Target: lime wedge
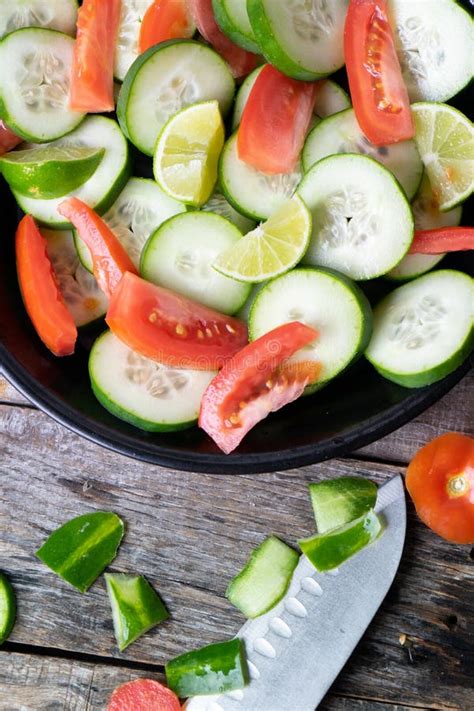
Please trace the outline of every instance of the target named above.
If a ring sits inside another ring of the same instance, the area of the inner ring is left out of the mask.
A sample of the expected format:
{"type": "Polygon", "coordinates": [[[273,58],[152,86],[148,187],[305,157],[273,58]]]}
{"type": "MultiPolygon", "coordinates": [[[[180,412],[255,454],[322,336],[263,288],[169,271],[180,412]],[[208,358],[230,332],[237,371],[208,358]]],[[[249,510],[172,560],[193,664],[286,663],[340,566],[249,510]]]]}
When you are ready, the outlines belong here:
{"type": "Polygon", "coordinates": [[[225,275],[238,280],[255,283],[271,279],[293,268],[302,258],[307,249],[312,231],[312,220],[310,212],[300,197],[296,195],[285,203],[265,222],[246,235],[228,250],[220,254],[213,265],[215,269],[225,275]]]}
{"type": "Polygon", "coordinates": [[[157,141],[154,154],[154,175],[157,182],[168,195],[194,207],[199,207],[205,204],[211,196],[217,179],[217,168],[219,157],[223,147],[225,132],[217,100],[192,105],[175,114],[164,127],[157,141]]]}
{"type": "Polygon", "coordinates": [[[8,579],[4,574],[0,573],[0,644],[2,644],[9,636],[13,628],[16,615],[16,608],[15,595],[12,587],[8,579]]]}
{"type": "Polygon", "coordinates": [[[10,152],[0,159],[0,170],[12,189],[27,197],[35,199],[52,199],[64,196],[80,187],[91,177],[98,167],[106,150],[81,146],[44,146],[10,152]]]}
{"type": "Polygon", "coordinates": [[[423,162],[436,198],[442,211],[446,211],[468,198],[474,189],[474,126],[466,116],[452,107],[441,103],[420,102],[412,105],[412,109],[416,128],[415,141],[423,162]]]}

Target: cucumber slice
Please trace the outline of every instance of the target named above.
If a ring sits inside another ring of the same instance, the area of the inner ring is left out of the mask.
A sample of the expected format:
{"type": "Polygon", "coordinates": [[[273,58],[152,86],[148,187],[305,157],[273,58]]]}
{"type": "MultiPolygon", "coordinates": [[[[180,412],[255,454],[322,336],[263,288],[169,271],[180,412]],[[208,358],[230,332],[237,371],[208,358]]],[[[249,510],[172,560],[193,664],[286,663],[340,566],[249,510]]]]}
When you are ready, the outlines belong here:
{"type": "Polygon", "coordinates": [[[245,0],[211,0],[215,18],[221,29],[234,43],[248,51],[259,54],[260,50],[250,23],[245,0]]]}
{"type": "Polygon", "coordinates": [[[8,579],[4,574],[0,572],[0,645],[7,640],[14,626],[16,615],[16,601],[13,589],[8,579]]]}
{"type": "Polygon", "coordinates": [[[286,0],[280,3],[273,0],[247,0],[247,6],[250,22],[261,51],[267,60],[285,74],[297,79],[310,81],[330,74],[344,65],[343,41],[344,24],[349,0],[312,0],[286,0]]]}
{"type": "Polygon", "coordinates": [[[253,70],[245,79],[242,83],[236,95],[232,120],[232,131],[235,131],[238,127],[240,123],[243,111],[255,82],[265,65],[262,65],[253,70]]]}
{"type": "Polygon", "coordinates": [[[225,196],[234,208],[239,212],[256,221],[262,221],[267,219],[293,195],[301,179],[301,173],[299,169],[292,173],[286,174],[268,175],[260,172],[239,159],[237,152],[237,134],[234,134],[226,143],[221,154],[219,169],[219,184],[225,196]]]}
{"type": "Polygon", "coordinates": [[[231,222],[244,234],[252,230],[255,226],[255,222],[236,211],[219,190],[215,190],[214,194],[210,199],[201,209],[201,210],[214,213],[225,218],[231,222]]]}
{"type": "Polygon", "coordinates": [[[91,351],[89,361],[89,371],[93,392],[103,407],[117,417],[141,429],[152,432],[181,430],[192,426],[197,422],[202,395],[211,381],[216,375],[215,371],[180,370],[168,367],[145,358],[131,350],[110,332],[106,331],[96,341],[91,351]]]}
{"type": "Polygon", "coordinates": [[[369,480],[355,477],[341,477],[336,479],[309,484],[309,488],[318,534],[322,534],[336,528],[350,523],[364,515],[374,508],[377,497],[377,486],[369,480]]]}
{"type": "Polygon", "coordinates": [[[146,12],[154,0],[121,0],[121,13],[115,52],[114,73],[115,77],[119,82],[123,81],[128,71],[133,63],[139,55],[138,44],[142,20],[146,12]]]}
{"type": "Polygon", "coordinates": [[[397,288],[376,307],[374,314],[374,329],[372,338],[366,352],[366,356],[383,377],[406,387],[420,387],[434,383],[456,369],[470,353],[474,344],[474,280],[466,274],[452,270],[440,270],[428,274],[397,288]]]}
{"type": "Polygon", "coordinates": [[[472,78],[474,71],[474,24],[468,13],[457,3],[452,0],[390,0],[389,7],[391,24],[394,29],[395,43],[404,79],[411,101],[429,101],[444,102],[459,92],[472,78]]]}
{"type": "Polygon", "coordinates": [[[241,232],[230,222],[221,216],[207,212],[188,212],[172,218],[162,225],[149,239],[143,251],[140,266],[141,275],[149,281],[166,288],[172,289],[195,301],[226,314],[233,314],[241,308],[249,296],[251,286],[223,275],[215,270],[212,265],[219,254],[235,244],[242,236],[241,232]]]}
{"type": "Polygon", "coordinates": [[[323,119],[329,116],[350,108],[351,102],[347,92],[334,81],[327,79],[322,82],[317,92],[314,112],[317,117],[323,119]]]}
{"type": "Polygon", "coordinates": [[[76,31],[76,26],[78,5],[76,0],[29,0],[0,0],[0,38],[18,29],[29,27],[39,27],[53,29],[74,36],[76,31]]]}
{"type": "Polygon", "coordinates": [[[297,320],[318,330],[319,337],[316,341],[302,349],[292,357],[291,362],[316,361],[322,364],[318,387],[326,383],[340,373],[364,351],[370,339],[372,328],[372,319],[371,308],[365,296],[358,286],[342,275],[327,269],[298,268],[269,282],[257,295],[250,311],[249,322],[249,339],[254,340],[284,323],[297,320]]]}
{"type": "Polygon", "coordinates": [[[0,43],[0,116],[15,133],[26,140],[41,143],[52,141],[70,132],[79,125],[84,118],[84,114],[69,110],[70,77],[72,66],[74,40],[67,35],[50,29],[27,28],[18,30],[6,36],[0,43]]]}
{"type": "Polygon", "coordinates": [[[257,296],[260,292],[269,282],[262,282],[262,283],[253,285],[249,296],[247,300],[243,306],[240,311],[235,314],[236,318],[247,323],[249,322],[250,311],[257,296]]]}
{"type": "Polygon", "coordinates": [[[298,191],[313,215],[313,238],[304,259],[306,263],[334,268],[354,279],[362,280],[374,278],[384,274],[400,262],[410,247],[414,230],[411,209],[403,191],[392,174],[377,162],[366,156],[351,154],[332,155],[316,163],[304,177],[298,191]]]}
{"type": "Polygon", "coordinates": [[[173,40],[155,45],[136,60],[128,72],[119,95],[117,114],[122,130],[137,148],[147,155],[152,156],[157,138],[168,119],[184,107],[197,103],[216,99],[219,103],[221,113],[225,116],[231,105],[235,88],[235,82],[225,61],[211,48],[199,42],[191,40],[173,40]]]}
{"type": "Polygon", "coordinates": [[[226,596],[232,604],[236,607],[249,619],[255,618],[265,613],[271,609],[279,602],[286,592],[299,559],[298,553],[292,548],[274,536],[270,536],[254,550],[242,571],[232,579],[226,591],[226,596]]]}
{"type": "MultiPolygon", "coordinates": [[[[93,148],[105,148],[105,153],[99,166],[91,178],[78,189],[71,194],[79,198],[95,209],[98,213],[102,213],[108,209],[122,189],[128,178],[130,170],[128,145],[117,123],[111,119],[99,116],[90,116],[72,133],[50,145],[57,146],[83,146],[93,148]]],[[[28,198],[14,191],[15,198],[24,212],[33,215],[39,222],[57,229],[68,229],[72,226],[57,212],[57,208],[65,197],[47,200],[28,198]]]]}
{"type": "Polygon", "coordinates": [[[394,174],[404,189],[409,199],[415,195],[419,187],[423,172],[423,164],[413,139],[388,146],[376,146],[370,143],[359,127],[353,109],[347,109],[323,120],[312,129],[307,138],[302,155],[303,168],[305,172],[309,171],[314,164],[327,156],[344,153],[355,153],[367,155],[383,165],[394,174]]]}

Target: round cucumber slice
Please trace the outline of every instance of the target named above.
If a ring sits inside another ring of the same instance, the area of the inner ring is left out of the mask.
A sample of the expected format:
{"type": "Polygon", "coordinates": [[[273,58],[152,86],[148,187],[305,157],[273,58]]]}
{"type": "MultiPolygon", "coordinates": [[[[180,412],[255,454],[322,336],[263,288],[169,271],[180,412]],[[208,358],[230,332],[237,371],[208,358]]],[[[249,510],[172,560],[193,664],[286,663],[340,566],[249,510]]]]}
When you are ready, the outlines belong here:
{"type": "Polygon", "coordinates": [[[217,256],[235,244],[243,235],[231,222],[216,214],[205,212],[189,212],[184,214],[175,216],[162,225],[150,238],[145,247],[141,258],[140,271],[144,278],[163,287],[175,290],[189,298],[226,314],[233,314],[241,308],[249,296],[251,286],[220,274],[212,266],[217,256]]]}
{"type": "Polygon", "coordinates": [[[123,81],[130,67],[139,55],[138,46],[141,24],[145,13],[153,2],[153,0],[121,0],[121,13],[115,52],[114,73],[115,77],[119,82],[123,81]]]}
{"type": "Polygon", "coordinates": [[[255,226],[255,222],[236,211],[221,192],[216,190],[210,199],[201,209],[201,210],[214,213],[225,218],[231,222],[244,234],[252,230],[255,226]]]}
{"type": "Polygon", "coordinates": [[[211,0],[215,18],[221,29],[234,43],[248,51],[259,54],[260,50],[250,23],[245,0],[211,0]]]}
{"type": "Polygon", "coordinates": [[[74,37],[76,30],[76,26],[78,5],[76,0],[28,0],[0,0],[0,38],[19,29],[29,27],[38,27],[54,29],[74,37]]]}
{"type": "Polygon", "coordinates": [[[451,98],[470,82],[474,73],[474,24],[468,13],[457,3],[451,0],[390,0],[389,7],[391,24],[394,29],[395,43],[404,79],[411,101],[430,101],[443,102],[451,98]]]}
{"type": "Polygon", "coordinates": [[[193,426],[197,420],[202,396],[207,387],[216,374],[216,371],[205,371],[173,369],[143,357],[129,348],[110,332],[106,331],[96,341],[91,351],[89,361],[89,370],[93,392],[101,404],[115,416],[141,429],[152,432],[181,430],[193,426]]]}
{"type": "Polygon", "coordinates": [[[265,65],[263,65],[258,67],[249,74],[242,83],[236,95],[232,120],[232,130],[235,131],[239,126],[244,109],[255,82],[265,65]]]}
{"type": "Polygon", "coordinates": [[[466,274],[452,270],[440,270],[425,275],[394,290],[375,308],[373,335],[365,355],[381,375],[394,382],[406,387],[422,387],[440,380],[458,367],[470,353],[474,344],[474,280],[466,274]]]}
{"type": "Polygon", "coordinates": [[[391,173],[377,162],[366,156],[351,154],[332,155],[316,163],[301,181],[298,191],[313,215],[313,239],[303,261],[310,264],[331,267],[356,280],[364,280],[381,276],[398,264],[408,251],[413,238],[414,229],[412,212],[401,187],[391,173]]]}
{"type": "Polygon", "coordinates": [[[316,100],[314,108],[314,112],[317,117],[323,119],[351,107],[351,102],[347,92],[334,81],[328,79],[320,82],[320,86],[316,95],[316,100]]]}
{"type": "Polygon", "coordinates": [[[27,28],[18,30],[6,36],[0,43],[0,115],[7,125],[17,134],[26,140],[42,143],[54,140],[70,132],[79,125],[84,118],[84,114],[69,110],[70,77],[72,66],[74,40],[67,35],[50,29],[27,28]]]}
{"type": "MultiPolygon", "coordinates": [[[[99,213],[106,211],[114,201],[127,181],[130,172],[129,153],[128,144],[115,120],[99,116],[90,116],[71,134],[55,142],[52,146],[82,146],[97,149],[105,148],[105,153],[98,167],[89,180],[70,194],[78,197],[99,213]]],[[[59,229],[69,229],[71,226],[56,210],[65,197],[45,200],[27,198],[14,190],[15,198],[23,211],[31,215],[41,223],[59,229]]]]}
{"type": "Polygon", "coordinates": [[[367,155],[383,165],[395,175],[410,199],[416,194],[423,174],[423,164],[413,139],[388,146],[375,146],[366,138],[359,127],[353,109],[347,109],[325,119],[315,126],[309,134],[305,143],[302,155],[303,168],[306,173],[318,161],[330,155],[345,153],[355,153],[367,155]]]}
{"type": "Polygon", "coordinates": [[[298,268],[268,283],[257,295],[250,310],[249,323],[250,340],[254,340],[282,324],[296,320],[315,328],[319,334],[318,339],[299,351],[291,358],[293,362],[312,360],[322,363],[322,368],[318,388],[339,374],[365,350],[372,332],[372,314],[370,305],[360,288],[344,276],[331,270],[324,269],[298,268]]]}
{"type": "Polygon", "coordinates": [[[169,118],[186,106],[206,101],[217,100],[222,114],[225,116],[231,105],[235,88],[234,80],[226,63],[215,51],[202,43],[191,40],[173,40],[155,45],[136,60],[128,72],[119,95],[117,114],[122,130],[137,148],[146,154],[152,156],[157,138],[169,118]]]}
{"type": "Polygon", "coordinates": [[[237,134],[234,134],[226,143],[221,154],[219,169],[219,184],[226,198],[237,211],[256,221],[266,220],[293,195],[301,179],[301,173],[298,168],[294,173],[270,175],[260,172],[239,159],[237,151],[237,134]]]}
{"type": "Polygon", "coordinates": [[[297,79],[310,81],[330,74],[344,65],[343,43],[343,33],[348,0],[315,0],[309,3],[305,0],[286,0],[280,3],[273,0],[247,0],[247,8],[251,25],[261,51],[267,60],[285,74],[297,79]]]}
{"type": "Polygon", "coordinates": [[[16,615],[16,601],[13,589],[8,579],[4,574],[0,572],[0,646],[8,638],[14,626],[16,615]]]}

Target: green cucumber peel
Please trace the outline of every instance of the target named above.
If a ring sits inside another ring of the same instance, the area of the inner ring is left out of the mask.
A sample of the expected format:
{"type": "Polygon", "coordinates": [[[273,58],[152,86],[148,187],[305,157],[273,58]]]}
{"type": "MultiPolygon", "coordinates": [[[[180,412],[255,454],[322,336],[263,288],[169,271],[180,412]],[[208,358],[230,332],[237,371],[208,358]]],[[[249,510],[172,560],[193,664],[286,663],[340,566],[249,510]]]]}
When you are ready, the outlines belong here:
{"type": "Polygon", "coordinates": [[[16,600],[13,588],[7,577],[0,571],[0,645],[7,640],[14,626],[16,617],[16,600]]]}
{"type": "Polygon", "coordinates": [[[374,508],[377,496],[377,485],[368,480],[354,477],[340,477],[340,478],[309,484],[309,489],[318,533],[323,534],[331,530],[345,525],[359,518],[374,508]]]}

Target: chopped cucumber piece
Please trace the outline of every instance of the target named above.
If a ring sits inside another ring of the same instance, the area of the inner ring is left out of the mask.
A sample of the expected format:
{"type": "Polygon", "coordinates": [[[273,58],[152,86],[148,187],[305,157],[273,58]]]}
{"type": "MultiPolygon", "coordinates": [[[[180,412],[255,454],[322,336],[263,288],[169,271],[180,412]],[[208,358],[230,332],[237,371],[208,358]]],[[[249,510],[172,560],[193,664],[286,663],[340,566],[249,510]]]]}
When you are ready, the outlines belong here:
{"type": "Polygon", "coordinates": [[[262,65],[253,70],[245,79],[242,83],[236,95],[232,120],[232,130],[235,131],[238,127],[240,123],[244,109],[255,82],[265,65],[262,65]]]}
{"type": "Polygon", "coordinates": [[[321,82],[316,95],[316,100],[314,108],[315,115],[321,119],[323,119],[331,115],[338,113],[351,107],[351,102],[347,92],[334,81],[328,79],[321,82]]]}
{"type": "Polygon", "coordinates": [[[234,43],[248,51],[259,54],[260,50],[250,23],[245,0],[212,0],[212,5],[216,21],[224,32],[234,43]]]}
{"type": "Polygon", "coordinates": [[[367,357],[381,375],[405,387],[421,387],[440,380],[458,367],[471,352],[474,342],[473,320],[474,316],[474,280],[466,274],[452,270],[440,270],[425,275],[399,287],[381,301],[374,311],[374,329],[372,338],[366,352],[367,357]]]}
{"type": "Polygon", "coordinates": [[[219,190],[215,190],[208,202],[202,206],[201,210],[214,213],[225,218],[231,222],[244,234],[252,230],[255,226],[255,222],[236,211],[233,207],[219,190]]]}
{"type": "Polygon", "coordinates": [[[124,525],[122,521],[116,514],[109,512],[96,512],[77,517],[69,521],[52,533],[36,554],[49,568],[81,592],[86,592],[105,568],[115,557],[124,534],[124,525]]]}
{"type": "Polygon", "coordinates": [[[0,38],[16,30],[28,27],[50,28],[72,36],[76,33],[77,10],[77,0],[30,0],[0,0],[0,38]]]}
{"type": "Polygon", "coordinates": [[[166,608],[157,593],[143,576],[139,576],[123,574],[105,574],[107,590],[112,611],[114,629],[117,642],[120,652],[124,651],[127,647],[141,636],[168,618],[169,614],[166,608]]]}
{"type": "Polygon", "coordinates": [[[319,534],[309,538],[298,541],[299,546],[308,559],[319,572],[324,572],[336,568],[375,540],[381,534],[382,528],[380,520],[374,512],[370,511],[355,521],[324,534],[319,534]]]}
{"type": "Polygon", "coordinates": [[[347,524],[359,518],[374,508],[377,497],[377,486],[369,480],[355,477],[341,477],[331,480],[309,484],[309,488],[318,534],[323,534],[331,530],[347,524]]]}
{"type": "Polygon", "coordinates": [[[115,77],[119,82],[123,81],[128,71],[139,55],[139,39],[142,20],[146,12],[154,0],[121,0],[121,13],[115,52],[115,60],[114,73],[115,77]]]}
{"type": "Polygon", "coordinates": [[[7,640],[14,626],[16,615],[16,601],[13,589],[8,579],[4,574],[0,572],[0,645],[7,640]]]}
{"type": "Polygon", "coordinates": [[[250,311],[257,296],[260,292],[269,282],[262,282],[262,283],[254,285],[251,290],[250,294],[247,300],[238,313],[237,311],[236,318],[248,324],[249,319],[250,311]]]}
{"type": "Polygon", "coordinates": [[[273,535],[267,539],[254,550],[242,571],[232,580],[227,589],[226,596],[232,604],[236,607],[248,618],[255,618],[265,613],[271,609],[279,602],[286,592],[299,559],[298,553],[273,535]]]}

